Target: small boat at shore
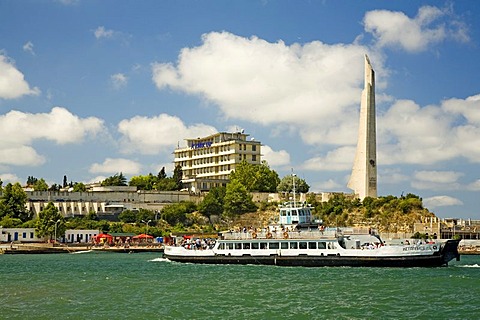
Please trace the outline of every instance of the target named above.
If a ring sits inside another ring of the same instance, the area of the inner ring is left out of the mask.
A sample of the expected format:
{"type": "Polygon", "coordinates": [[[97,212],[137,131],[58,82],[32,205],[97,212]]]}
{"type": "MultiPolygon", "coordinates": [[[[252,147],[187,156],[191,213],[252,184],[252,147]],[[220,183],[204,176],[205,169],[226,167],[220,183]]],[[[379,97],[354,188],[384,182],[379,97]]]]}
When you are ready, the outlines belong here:
{"type": "Polygon", "coordinates": [[[418,242],[411,244],[407,242],[401,245],[387,245],[373,232],[356,232],[352,229],[326,228],[312,220],[311,210],[309,206],[288,203],[280,209],[279,224],[270,226],[261,230],[252,229],[235,232],[231,231],[222,233],[215,242],[206,242],[199,239],[183,244],[165,246],[164,257],[171,261],[191,263],[214,264],[252,264],[286,266],[320,267],[333,266],[368,267],[434,267],[447,266],[451,260],[460,258],[458,247],[460,240],[447,240],[443,242],[418,242]]]}

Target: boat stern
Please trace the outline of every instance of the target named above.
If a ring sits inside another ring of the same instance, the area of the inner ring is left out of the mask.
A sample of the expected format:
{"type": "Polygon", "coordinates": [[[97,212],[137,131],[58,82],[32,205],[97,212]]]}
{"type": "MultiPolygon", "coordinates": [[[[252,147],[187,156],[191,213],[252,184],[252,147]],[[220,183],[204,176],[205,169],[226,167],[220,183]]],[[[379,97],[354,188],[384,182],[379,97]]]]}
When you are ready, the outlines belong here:
{"type": "Polygon", "coordinates": [[[455,258],[457,262],[458,261],[460,260],[460,255],[458,251],[458,246],[461,239],[458,239],[454,240],[447,240],[443,245],[440,252],[443,257],[443,261],[447,264],[449,264],[447,263],[455,258]]]}

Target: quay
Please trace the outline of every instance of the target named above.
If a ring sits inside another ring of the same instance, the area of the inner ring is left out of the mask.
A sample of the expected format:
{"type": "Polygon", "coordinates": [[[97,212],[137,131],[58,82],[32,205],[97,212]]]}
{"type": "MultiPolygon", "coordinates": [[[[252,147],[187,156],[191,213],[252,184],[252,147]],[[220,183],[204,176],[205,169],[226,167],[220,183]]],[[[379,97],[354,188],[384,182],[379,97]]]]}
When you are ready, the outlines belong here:
{"type": "Polygon", "coordinates": [[[155,252],[159,253],[163,253],[164,249],[163,245],[153,246],[131,246],[127,247],[105,246],[68,245],[59,245],[43,243],[27,244],[16,243],[14,244],[8,244],[0,245],[0,254],[49,254],[72,253],[97,252],[106,252],[129,253],[155,252]]]}

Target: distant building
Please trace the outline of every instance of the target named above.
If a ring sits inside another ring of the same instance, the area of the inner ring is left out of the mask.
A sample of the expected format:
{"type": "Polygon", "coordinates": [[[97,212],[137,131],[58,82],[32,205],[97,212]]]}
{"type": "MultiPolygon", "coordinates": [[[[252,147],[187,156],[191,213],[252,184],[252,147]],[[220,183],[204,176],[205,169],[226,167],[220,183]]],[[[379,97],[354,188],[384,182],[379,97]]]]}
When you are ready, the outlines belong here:
{"type": "Polygon", "coordinates": [[[242,132],[231,133],[221,132],[206,137],[193,139],[186,139],[187,147],[177,148],[174,152],[174,162],[175,166],[179,165],[182,169],[182,184],[192,192],[207,191],[214,187],[224,186],[228,183],[230,173],[244,160],[251,164],[261,164],[261,143],[252,138],[247,140],[249,135],[242,132]]]}

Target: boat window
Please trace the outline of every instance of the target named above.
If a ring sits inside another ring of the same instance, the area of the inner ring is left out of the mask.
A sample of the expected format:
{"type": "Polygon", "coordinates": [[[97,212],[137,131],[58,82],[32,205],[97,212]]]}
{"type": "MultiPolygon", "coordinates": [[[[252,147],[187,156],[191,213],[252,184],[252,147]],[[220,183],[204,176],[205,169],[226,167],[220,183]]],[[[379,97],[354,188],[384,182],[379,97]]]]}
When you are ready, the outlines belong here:
{"type": "Polygon", "coordinates": [[[282,242],[281,245],[281,249],[288,249],[288,242],[282,242]]]}
{"type": "Polygon", "coordinates": [[[333,242],[329,242],[328,245],[328,249],[335,249],[336,247],[334,243],[333,242]]]}
{"type": "Polygon", "coordinates": [[[220,243],[218,249],[223,250],[225,249],[225,243],[220,243]]]}
{"type": "Polygon", "coordinates": [[[308,248],[311,249],[317,249],[317,247],[316,242],[309,242],[308,244],[308,248]]]}
{"type": "Polygon", "coordinates": [[[250,243],[243,243],[243,249],[250,249],[250,243]]]}
{"type": "Polygon", "coordinates": [[[326,249],[326,242],[318,242],[318,249],[326,249]]]}
{"type": "Polygon", "coordinates": [[[307,249],[307,242],[299,242],[299,249],[307,249]]]}
{"type": "Polygon", "coordinates": [[[235,243],[235,250],[241,250],[242,248],[242,243],[235,243]]]}
{"type": "Polygon", "coordinates": [[[290,249],[297,249],[298,247],[298,243],[296,242],[290,242],[290,249]]]}
{"type": "Polygon", "coordinates": [[[233,243],[227,243],[226,245],[226,249],[229,250],[233,250],[233,243]]]}
{"type": "Polygon", "coordinates": [[[268,247],[268,243],[264,242],[260,242],[260,249],[267,249],[268,247]]]}
{"type": "Polygon", "coordinates": [[[292,215],[298,216],[297,210],[292,210],[292,215]]]}
{"type": "Polygon", "coordinates": [[[279,249],[279,243],[277,242],[271,242],[269,245],[269,249],[279,249]]]}
{"type": "Polygon", "coordinates": [[[251,249],[259,249],[259,243],[257,242],[253,242],[251,247],[253,248],[251,249]]]}

